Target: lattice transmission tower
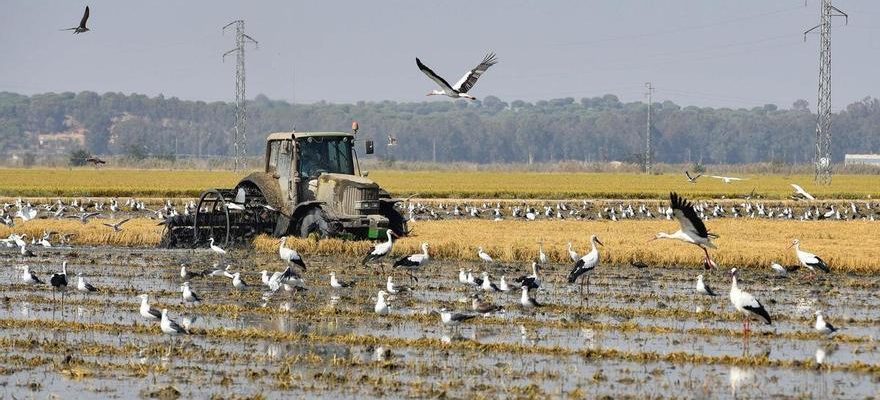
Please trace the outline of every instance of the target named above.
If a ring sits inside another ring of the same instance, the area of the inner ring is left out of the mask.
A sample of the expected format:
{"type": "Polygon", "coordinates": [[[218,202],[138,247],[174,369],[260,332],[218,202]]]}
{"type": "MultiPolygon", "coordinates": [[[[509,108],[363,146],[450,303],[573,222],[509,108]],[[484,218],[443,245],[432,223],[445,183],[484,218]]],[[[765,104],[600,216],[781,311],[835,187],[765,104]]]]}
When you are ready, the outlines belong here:
{"type": "Polygon", "coordinates": [[[237,171],[246,168],[246,149],[247,145],[246,124],[246,102],[245,69],[245,48],[247,43],[253,43],[257,49],[259,44],[255,39],[245,34],[244,20],[235,20],[224,26],[221,30],[225,33],[226,29],[235,24],[235,48],[223,53],[222,60],[229,54],[236,53],[236,62],[235,87],[236,94],[235,125],[233,129],[233,146],[234,170],[237,171]]]}
{"type": "Polygon", "coordinates": [[[849,15],[832,5],[831,0],[821,0],[820,23],[804,32],[804,41],[811,32],[818,30],[820,38],[819,43],[819,73],[816,132],[816,151],[814,159],[816,175],[816,182],[822,184],[830,184],[832,176],[831,159],[831,119],[832,115],[831,104],[831,25],[832,17],[844,17],[847,24],[849,15]]]}

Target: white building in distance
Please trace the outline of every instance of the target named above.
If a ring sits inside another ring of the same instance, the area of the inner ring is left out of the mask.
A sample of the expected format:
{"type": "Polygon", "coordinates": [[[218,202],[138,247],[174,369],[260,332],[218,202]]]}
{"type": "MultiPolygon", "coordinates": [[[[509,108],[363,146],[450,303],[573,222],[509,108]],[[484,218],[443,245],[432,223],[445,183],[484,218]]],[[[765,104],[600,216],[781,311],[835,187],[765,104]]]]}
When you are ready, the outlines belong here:
{"type": "Polygon", "coordinates": [[[845,166],[856,165],[865,165],[880,166],[880,154],[845,154],[845,158],[844,163],[845,166]]]}

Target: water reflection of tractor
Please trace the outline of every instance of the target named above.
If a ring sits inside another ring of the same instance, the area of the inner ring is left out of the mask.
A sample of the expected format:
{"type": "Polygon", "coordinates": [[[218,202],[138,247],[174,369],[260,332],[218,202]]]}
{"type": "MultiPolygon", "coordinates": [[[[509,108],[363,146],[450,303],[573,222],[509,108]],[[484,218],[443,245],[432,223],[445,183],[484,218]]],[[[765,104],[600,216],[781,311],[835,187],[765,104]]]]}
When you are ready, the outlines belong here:
{"type": "MultiPolygon", "coordinates": [[[[387,228],[399,235],[407,235],[407,223],[395,206],[400,200],[394,199],[361,171],[354,146],[357,127],[355,122],[353,133],[331,132],[289,132],[273,133],[268,136],[264,171],[252,173],[243,179],[232,189],[212,189],[201,194],[195,215],[180,215],[166,220],[166,229],[162,244],[167,247],[190,246],[205,242],[212,237],[219,243],[228,244],[247,240],[258,234],[330,237],[345,237],[360,239],[384,237],[387,228]]],[[[373,154],[373,141],[366,141],[366,154],[373,154]]]]}

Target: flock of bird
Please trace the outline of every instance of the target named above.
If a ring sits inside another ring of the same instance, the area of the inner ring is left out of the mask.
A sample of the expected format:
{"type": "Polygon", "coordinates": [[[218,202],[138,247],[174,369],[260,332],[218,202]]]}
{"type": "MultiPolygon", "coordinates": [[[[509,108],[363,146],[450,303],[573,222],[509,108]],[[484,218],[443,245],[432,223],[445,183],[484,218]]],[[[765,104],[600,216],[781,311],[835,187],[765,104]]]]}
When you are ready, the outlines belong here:
{"type": "MultiPolygon", "coordinates": [[[[432,312],[438,315],[441,324],[454,327],[482,315],[501,311],[505,307],[484,300],[480,293],[500,293],[520,291],[519,306],[526,310],[534,310],[544,306],[534,295],[543,288],[544,280],[541,271],[547,260],[542,244],[529,272],[509,280],[504,275],[495,281],[486,271],[476,275],[470,270],[460,269],[458,279],[459,283],[473,289],[470,312],[441,309],[432,312]]],[[[659,232],[654,239],[670,239],[692,244],[703,252],[706,269],[717,268],[708,251],[716,247],[712,242],[713,237],[693,204],[675,193],[670,193],[671,217],[678,222],[680,229],[672,234],[659,232]]],[[[308,289],[302,274],[308,269],[301,255],[294,249],[287,247],[287,238],[280,238],[277,256],[284,262],[285,269],[271,273],[266,270],[261,271],[263,307],[267,305],[278,291],[295,292],[308,289]]],[[[205,300],[190,286],[190,280],[205,277],[222,277],[230,279],[231,288],[241,291],[255,287],[246,282],[242,272],[233,272],[228,264],[224,269],[214,263],[214,267],[201,271],[195,271],[182,264],[180,271],[180,299],[187,304],[196,304],[205,300]]],[[[737,268],[732,268],[729,275],[731,280],[729,299],[734,309],[743,314],[743,329],[746,334],[750,331],[750,322],[754,317],[769,325],[772,321],[770,313],[757,298],[739,286],[737,279],[737,268]]],[[[591,250],[582,256],[569,247],[569,254],[573,263],[566,277],[568,285],[580,281],[581,295],[585,284],[589,295],[589,279],[601,262],[600,249],[603,243],[596,234],[590,237],[591,250]]],[[[158,310],[150,307],[147,294],[140,297],[139,315],[149,320],[158,321],[161,332],[172,336],[189,334],[191,321],[178,322],[169,316],[167,309],[158,310]]],[[[412,281],[418,282],[418,276],[431,261],[429,243],[421,243],[421,252],[404,256],[393,261],[392,268],[403,270],[412,281]]],[[[382,290],[378,291],[373,309],[376,315],[384,316],[395,312],[390,296],[413,290],[411,286],[397,285],[389,274],[382,290]]],[[[361,260],[361,265],[380,264],[384,272],[384,262],[392,252],[396,236],[390,229],[385,239],[371,248],[361,260]]],[[[800,249],[800,242],[796,240],[791,244],[801,265],[810,270],[830,271],[829,266],[819,257],[800,249]]],[[[65,292],[68,285],[67,261],[63,261],[60,272],[52,273],[47,281],[55,291],[65,292]]],[[[21,265],[21,282],[28,285],[42,285],[47,284],[38,274],[26,265],[21,265]]],[[[329,274],[328,285],[335,290],[344,290],[358,284],[341,280],[335,271],[329,274]]],[[[827,322],[822,313],[817,311],[815,330],[824,334],[834,333],[837,329],[827,322]]],[[[717,292],[710,288],[701,274],[696,281],[695,293],[708,296],[716,296],[717,292]]],[[[83,292],[100,292],[78,273],[75,290],[83,292]]],[[[487,267],[495,264],[492,256],[479,247],[476,254],[487,267]]],[[[218,256],[226,257],[228,252],[214,243],[213,237],[208,248],[218,256]]],[[[774,264],[774,269],[781,273],[788,273],[786,268],[774,264]]],[[[283,302],[280,308],[290,310],[290,302],[283,302]]],[[[13,242],[24,242],[22,237],[14,237],[13,242]]]]}

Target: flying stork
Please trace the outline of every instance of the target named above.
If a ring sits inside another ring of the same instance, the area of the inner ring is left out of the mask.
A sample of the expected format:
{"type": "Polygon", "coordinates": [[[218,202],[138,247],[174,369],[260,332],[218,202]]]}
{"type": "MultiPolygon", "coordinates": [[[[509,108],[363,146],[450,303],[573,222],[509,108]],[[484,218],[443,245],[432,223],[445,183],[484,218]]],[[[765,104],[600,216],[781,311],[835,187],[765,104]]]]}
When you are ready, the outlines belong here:
{"type": "Polygon", "coordinates": [[[703,222],[690,202],[673,192],[670,195],[671,207],[674,216],[680,224],[680,228],[677,232],[670,234],[664,232],[660,232],[651,240],[664,239],[673,239],[693,244],[703,249],[705,256],[705,265],[707,269],[713,268],[716,264],[711,260],[707,248],[717,248],[711,241],[716,235],[709,233],[703,222]]]}
{"type": "Polygon", "coordinates": [[[81,21],[77,27],[62,29],[63,30],[74,30],[73,34],[77,34],[89,31],[89,28],[87,28],[86,24],[89,17],[90,9],[89,11],[89,6],[86,6],[83,17],[82,17],[81,21]]]}
{"type": "Polygon", "coordinates": [[[416,61],[418,68],[442,88],[439,90],[433,90],[427,94],[427,96],[436,95],[444,95],[453,98],[464,98],[476,101],[476,97],[469,95],[468,92],[475,84],[481,75],[488,70],[487,69],[498,62],[494,53],[489,53],[484,58],[480,64],[468,72],[454,85],[450,85],[445,79],[438,75],[417,58],[416,61]]]}
{"type": "Polygon", "coordinates": [[[815,198],[803,189],[803,188],[796,184],[789,184],[795,189],[795,193],[791,197],[796,200],[801,199],[811,200],[815,200],[815,198]]]}
{"type": "Polygon", "coordinates": [[[694,176],[692,176],[688,173],[690,172],[686,170],[685,173],[688,180],[691,184],[695,184],[698,178],[699,178],[703,175],[702,174],[698,174],[694,176]]]}
{"type": "Polygon", "coordinates": [[[733,177],[719,176],[710,176],[713,178],[719,179],[723,181],[723,183],[728,184],[734,181],[738,181],[745,180],[744,178],[733,177]]]}

